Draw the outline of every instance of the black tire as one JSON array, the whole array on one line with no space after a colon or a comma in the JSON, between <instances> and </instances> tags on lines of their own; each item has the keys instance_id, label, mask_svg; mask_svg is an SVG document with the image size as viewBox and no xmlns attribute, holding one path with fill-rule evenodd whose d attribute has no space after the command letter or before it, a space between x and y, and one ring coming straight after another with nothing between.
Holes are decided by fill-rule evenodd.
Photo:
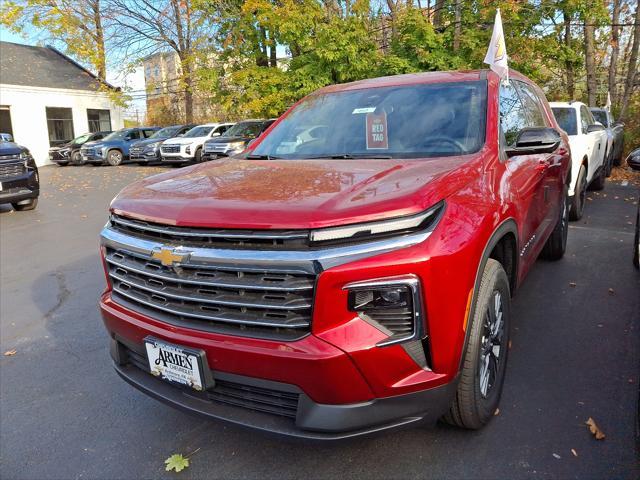
<instances>
[{"instance_id":1,"label":"black tire","mask_svg":"<svg viewBox=\"0 0 640 480\"><path fill-rule=\"evenodd\" d=\"M33 198L28 200L14 203L12 203L13 208L17 211L26 211L35 209L38 203L38 198Z\"/></svg>"},{"instance_id":2,"label":"black tire","mask_svg":"<svg viewBox=\"0 0 640 480\"><path fill-rule=\"evenodd\" d=\"M603 165L597 175L592 181L589 187L590 190L599 191L603 190L605 188L606 178L606 164Z\"/></svg>"},{"instance_id":3,"label":"black tire","mask_svg":"<svg viewBox=\"0 0 640 480\"><path fill-rule=\"evenodd\" d=\"M569 209L567 191L566 185L564 188L563 200L563 204L561 207L559 217L554 228L549 238L548 238L542 251L542 257L548 260L558 260L562 258L566 250L566 248L568 233Z\"/></svg>"},{"instance_id":4,"label":"black tire","mask_svg":"<svg viewBox=\"0 0 640 480\"><path fill-rule=\"evenodd\" d=\"M571 203L570 214L570 220L580 220L583 215L586 198L587 183L586 182L586 168L582 165L577 176L576 185Z\"/></svg>"},{"instance_id":5,"label":"black tire","mask_svg":"<svg viewBox=\"0 0 640 480\"><path fill-rule=\"evenodd\" d=\"M82 156L80 152L78 151L74 151L71 156L71 160L73 165L82 165L83 161L82 160Z\"/></svg>"},{"instance_id":6,"label":"black tire","mask_svg":"<svg viewBox=\"0 0 640 480\"><path fill-rule=\"evenodd\" d=\"M135 162L140 166L144 166L148 165L148 162L140 161L139 162Z\"/></svg>"},{"instance_id":7,"label":"black tire","mask_svg":"<svg viewBox=\"0 0 640 480\"><path fill-rule=\"evenodd\" d=\"M634 245L634 252L633 263L636 268L640 268L640 205L639 205L637 213L635 230Z\"/></svg>"},{"instance_id":8,"label":"black tire","mask_svg":"<svg viewBox=\"0 0 640 480\"><path fill-rule=\"evenodd\" d=\"M499 403L505 376L508 351L510 320L510 291L508 278L501 264L496 260L488 259L483 272L473 311L473 317L469 321L469 336L464 355L460 378L454 400L449 411L444 417L445 422L467 429L479 429L491 420ZM496 296L500 300L501 322L496 314ZM498 325L502 324L502 328L495 328L496 335L494 339L491 328L492 320ZM492 362L494 358L493 380L490 368ZM498 351L496 356L496 346Z\"/></svg>"},{"instance_id":9,"label":"black tire","mask_svg":"<svg viewBox=\"0 0 640 480\"><path fill-rule=\"evenodd\" d=\"M59 166L64 167L65 167L70 163L68 162L57 162Z\"/></svg>"},{"instance_id":10,"label":"black tire","mask_svg":"<svg viewBox=\"0 0 640 480\"><path fill-rule=\"evenodd\" d=\"M613 165L613 154L615 150L615 149L612 145L612 149L607 156L606 169L605 175L607 178L611 176Z\"/></svg>"},{"instance_id":11,"label":"black tire","mask_svg":"<svg viewBox=\"0 0 640 480\"><path fill-rule=\"evenodd\" d=\"M110 150L107 154L107 163L112 166L118 166L122 164L123 159L123 155L121 151L117 150L113 149L115 150Z\"/></svg>"},{"instance_id":12,"label":"black tire","mask_svg":"<svg viewBox=\"0 0 640 480\"><path fill-rule=\"evenodd\" d=\"M202 159L202 148L198 148L195 153L194 158L196 164L201 163Z\"/></svg>"}]
</instances>

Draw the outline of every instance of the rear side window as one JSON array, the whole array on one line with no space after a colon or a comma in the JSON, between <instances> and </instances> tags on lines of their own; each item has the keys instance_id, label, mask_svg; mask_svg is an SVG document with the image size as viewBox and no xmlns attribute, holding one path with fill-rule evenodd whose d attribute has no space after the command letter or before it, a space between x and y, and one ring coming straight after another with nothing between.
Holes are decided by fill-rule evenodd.
<instances>
[{"instance_id":1,"label":"rear side window","mask_svg":"<svg viewBox=\"0 0 640 480\"><path fill-rule=\"evenodd\" d=\"M553 107L552 110L556 119L560 127L569 135L577 135L577 117L576 112L574 108L564 107Z\"/></svg>"},{"instance_id":2,"label":"rear side window","mask_svg":"<svg viewBox=\"0 0 640 480\"><path fill-rule=\"evenodd\" d=\"M543 113L541 101L531 86L523 82L517 81L523 104L528 112L531 123L530 126L541 127L547 126L547 122Z\"/></svg>"},{"instance_id":3,"label":"rear side window","mask_svg":"<svg viewBox=\"0 0 640 480\"><path fill-rule=\"evenodd\" d=\"M142 132L145 138L148 138L152 136L156 131L157 130L143 130Z\"/></svg>"},{"instance_id":4,"label":"rear side window","mask_svg":"<svg viewBox=\"0 0 640 480\"><path fill-rule=\"evenodd\" d=\"M606 112L601 110L597 110L595 111L591 111L592 114L595 119L596 120L601 123L606 127L608 127L607 116Z\"/></svg>"},{"instance_id":5,"label":"rear side window","mask_svg":"<svg viewBox=\"0 0 640 480\"><path fill-rule=\"evenodd\" d=\"M529 126L531 122L528 117L527 111L513 83L512 81L508 84L501 84L500 89L499 107L500 115L500 125L506 141L506 145L513 145L519 132L523 129Z\"/></svg>"},{"instance_id":6,"label":"rear side window","mask_svg":"<svg viewBox=\"0 0 640 480\"><path fill-rule=\"evenodd\" d=\"M139 139L140 137L140 132L136 130L132 130L134 131L129 132L127 136L130 139Z\"/></svg>"}]
</instances>

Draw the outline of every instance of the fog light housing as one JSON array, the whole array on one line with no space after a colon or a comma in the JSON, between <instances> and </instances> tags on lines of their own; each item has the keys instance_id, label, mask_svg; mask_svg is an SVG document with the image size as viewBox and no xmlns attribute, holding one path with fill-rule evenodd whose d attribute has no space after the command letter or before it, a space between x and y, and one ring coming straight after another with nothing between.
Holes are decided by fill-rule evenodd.
<instances>
[{"instance_id":1,"label":"fog light housing","mask_svg":"<svg viewBox=\"0 0 640 480\"><path fill-rule=\"evenodd\" d=\"M412 274L403 276L383 278L367 281L350 283L343 288L348 291L348 310L358 313L361 318L387 334L389 337L376 345L381 346L422 339L424 335L424 322L420 283L418 278Z\"/></svg>"}]
</instances>

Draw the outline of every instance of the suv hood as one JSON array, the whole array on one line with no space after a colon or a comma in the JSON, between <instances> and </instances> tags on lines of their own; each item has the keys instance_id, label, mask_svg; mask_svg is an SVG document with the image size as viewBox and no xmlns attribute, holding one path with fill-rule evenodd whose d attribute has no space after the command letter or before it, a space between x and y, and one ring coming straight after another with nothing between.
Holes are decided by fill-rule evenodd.
<instances>
[{"instance_id":1,"label":"suv hood","mask_svg":"<svg viewBox=\"0 0 640 480\"><path fill-rule=\"evenodd\" d=\"M472 160L479 158L475 155L418 160L288 160L254 161L234 159L202 164L149 177L125 187L112 202L111 209L114 213L154 222L183 226L223 228L306 229L376 220L411 214L425 210L464 186L471 179L480 174L480 163Z\"/></svg>"},{"instance_id":2,"label":"suv hood","mask_svg":"<svg viewBox=\"0 0 640 480\"><path fill-rule=\"evenodd\" d=\"M22 153L25 149L17 144L13 142L0 142L0 155L14 155Z\"/></svg>"},{"instance_id":3,"label":"suv hood","mask_svg":"<svg viewBox=\"0 0 640 480\"><path fill-rule=\"evenodd\" d=\"M227 136L221 136L213 139L211 139L206 142L207 144L218 143L229 143L241 141L247 142L253 139L253 137L235 136L225 137Z\"/></svg>"},{"instance_id":4,"label":"suv hood","mask_svg":"<svg viewBox=\"0 0 640 480\"><path fill-rule=\"evenodd\" d=\"M188 145L196 142L200 142L210 138L206 136L201 137L175 137L167 139L162 143L168 144L177 145Z\"/></svg>"},{"instance_id":5,"label":"suv hood","mask_svg":"<svg viewBox=\"0 0 640 480\"><path fill-rule=\"evenodd\" d=\"M138 146L145 146L151 144L157 143L159 144L166 140L166 138L159 137L157 138L152 138L136 141L138 142L133 143L133 145Z\"/></svg>"}]
</instances>

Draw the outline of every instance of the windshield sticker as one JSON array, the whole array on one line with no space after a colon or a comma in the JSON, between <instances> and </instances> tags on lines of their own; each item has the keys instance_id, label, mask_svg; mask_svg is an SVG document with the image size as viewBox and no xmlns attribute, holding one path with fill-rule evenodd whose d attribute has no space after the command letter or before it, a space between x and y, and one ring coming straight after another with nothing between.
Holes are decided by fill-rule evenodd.
<instances>
[{"instance_id":1,"label":"windshield sticker","mask_svg":"<svg viewBox=\"0 0 640 480\"><path fill-rule=\"evenodd\" d=\"M352 114L356 114L371 113L375 111L376 109L376 107L364 107L362 108L355 108L352 112Z\"/></svg>"},{"instance_id":2,"label":"windshield sticker","mask_svg":"<svg viewBox=\"0 0 640 480\"><path fill-rule=\"evenodd\" d=\"M366 140L366 146L367 150L385 150L389 148L388 144L387 125L387 119L386 112L381 112L380 114L368 113L366 117L366 127L367 131Z\"/></svg>"}]
</instances>

